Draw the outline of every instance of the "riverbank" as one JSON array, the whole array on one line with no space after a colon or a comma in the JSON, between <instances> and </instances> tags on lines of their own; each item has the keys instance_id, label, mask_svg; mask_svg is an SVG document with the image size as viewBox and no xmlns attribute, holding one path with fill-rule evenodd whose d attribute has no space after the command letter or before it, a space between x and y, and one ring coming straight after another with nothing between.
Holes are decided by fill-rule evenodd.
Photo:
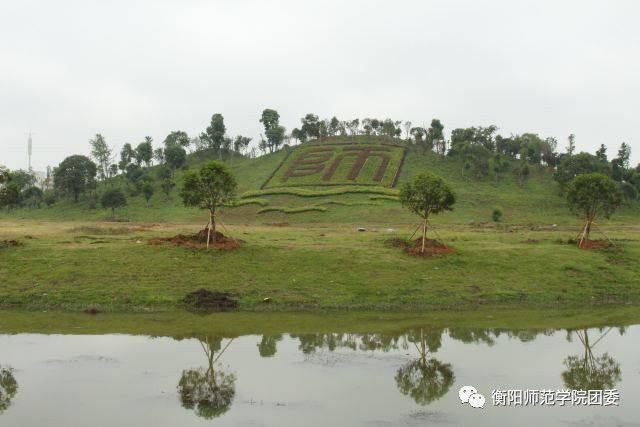
<instances>
[{"instance_id":1,"label":"riverbank","mask_svg":"<svg viewBox=\"0 0 640 427\"><path fill-rule=\"evenodd\" d=\"M11 334L23 333L92 335L97 334L121 334L177 337L214 335L229 337L246 335L290 333L294 334L311 333L372 333L399 334L409 330L423 328L434 330L457 328L470 329L503 329L518 330L573 329L631 325L640 323L640 311L636 307L580 309L497 309L485 307L466 312L463 317L460 312L440 311L426 313L368 312L331 314L299 313L252 313L232 312L201 315L178 310L160 313L104 313L93 315L78 313L8 310L0 310L0 333Z\"/></svg>"},{"instance_id":2,"label":"riverbank","mask_svg":"<svg viewBox=\"0 0 640 427\"><path fill-rule=\"evenodd\" d=\"M496 307L590 307L602 305L620 306L640 304L640 265L633 260L640 259L640 230L630 226L610 226L603 230L615 245L608 249L581 250L568 242L578 232L573 228L490 224L449 224L438 228L438 234L456 253L428 258L414 256L389 243L395 238L408 238L412 230L375 226L359 232L355 226L317 223L294 227L286 223L240 224L226 225L225 233L244 242L237 249L195 249L176 246L171 243L149 244L154 238L194 233L202 224L172 223L122 223L13 220L3 221L0 240L14 240L18 243L0 249L0 307L39 310L119 312L161 312L184 308L183 300L188 293L201 289L227 293L236 302L240 311L415 311Z\"/></svg>"}]
</instances>

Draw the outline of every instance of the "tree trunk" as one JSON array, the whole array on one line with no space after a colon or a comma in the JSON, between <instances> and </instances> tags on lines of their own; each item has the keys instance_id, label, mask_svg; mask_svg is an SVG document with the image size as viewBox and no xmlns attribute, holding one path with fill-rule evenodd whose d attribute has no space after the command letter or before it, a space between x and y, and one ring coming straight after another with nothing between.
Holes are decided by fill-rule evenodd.
<instances>
[{"instance_id":1,"label":"tree trunk","mask_svg":"<svg viewBox=\"0 0 640 427\"><path fill-rule=\"evenodd\" d=\"M214 243L217 242L216 229L215 214L215 210L211 212L211 223L212 227L213 239Z\"/></svg>"},{"instance_id":2,"label":"tree trunk","mask_svg":"<svg viewBox=\"0 0 640 427\"><path fill-rule=\"evenodd\" d=\"M422 245L421 249L421 253L424 253L425 247L426 236L427 228L427 218L425 217L423 225Z\"/></svg>"},{"instance_id":3,"label":"tree trunk","mask_svg":"<svg viewBox=\"0 0 640 427\"><path fill-rule=\"evenodd\" d=\"M212 218L213 216L211 210L210 212L210 216L209 221L207 225L207 237L206 248L209 249L209 245L211 233L211 226Z\"/></svg>"},{"instance_id":4,"label":"tree trunk","mask_svg":"<svg viewBox=\"0 0 640 427\"><path fill-rule=\"evenodd\" d=\"M587 219L582 235L582 236L579 242L579 247L583 247L588 243L589 239L590 231L592 223L593 220L589 219Z\"/></svg>"}]
</instances>

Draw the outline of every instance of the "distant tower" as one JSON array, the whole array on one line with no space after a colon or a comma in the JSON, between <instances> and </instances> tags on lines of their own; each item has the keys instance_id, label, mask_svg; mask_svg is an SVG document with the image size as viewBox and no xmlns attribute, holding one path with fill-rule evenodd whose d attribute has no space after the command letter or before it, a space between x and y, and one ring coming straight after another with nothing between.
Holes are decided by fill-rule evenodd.
<instances>
[{"instance_id":1,"label":"distant tower","mask_svg":"<svg viewBox=\"0 0 640 427\"><path fill-rule=\"evenodd\" d=\"M31 161L32 155L32 137L31 132L29 132L28 141L28 170L31 171L32 169L32 165Z\"/></svg>"}]
</instances>

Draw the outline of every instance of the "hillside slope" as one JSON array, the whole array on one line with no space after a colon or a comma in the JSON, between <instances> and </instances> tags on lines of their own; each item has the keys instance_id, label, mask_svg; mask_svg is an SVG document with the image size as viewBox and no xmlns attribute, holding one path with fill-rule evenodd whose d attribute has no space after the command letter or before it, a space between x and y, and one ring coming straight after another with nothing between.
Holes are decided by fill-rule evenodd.
<instances>
[{"instance_id":1,"label":"hillside slope","mask_svg":"<svg viewBox=\"0 0 640 427\"><path fill-rule=\"evenodd\" d=\"M281 174L280 165L286 161L291 150L294 154L307 147L321 147L343 139L335 138L320 143L308 144L255 158L234 157L225 161L236 177L241 206L225 209L224 221L231 223L289 222L294 223L313 222L373 224L399 226L415 223L415 219L391 196L397 191L389 186L351 186L307 179L303 186L272 185L261 191L261 187L277 172ZM458 159L438 156L432 152L408 149L401 165L396 187L426 169L441 176L455 189L457 200L454 211L440 216L435 221L447 224L491 221L491 213L496 206L504 211L503 222L510 224L546 224L573 225L577 219L569 212L550 171L533 168L530 178L521 186L513 173L508 172L498 180L491 177L480 180L463 176L462 165ZM183 172L179 170L176 174L176 186L168 198L157 188L148 208L142 196L129 197L128 206L118 211L120 217L138 221L198 221L204 216L196 209L182 207L179 195ZM68 200L61 200L53 206L39 209L21 209L0 214L1 218L81 219L105 219L109 214L100 208L90 209L86 200L75 203ZM636 202L635 206L625 206L610 220L617 224L636 223L640 210ZM187 168L196 168L202 163L215 158L214 153L205 151L190 154ZM123 176L100 184L98 190L111 185L126 186ZM367 168L373 168L377 163L370 161L363 166L361 175L368 173ZM378 138L359 137L359 142L376 143ZM343 163L347 169L352 165L348 157Z\"/></svg>"}]
</instances>

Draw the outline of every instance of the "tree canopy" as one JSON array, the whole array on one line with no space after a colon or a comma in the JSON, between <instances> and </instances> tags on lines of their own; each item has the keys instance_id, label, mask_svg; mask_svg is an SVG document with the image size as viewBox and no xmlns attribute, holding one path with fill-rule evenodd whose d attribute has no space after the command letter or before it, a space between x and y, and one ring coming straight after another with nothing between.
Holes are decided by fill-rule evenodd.
<instances>
[{"instance_id":1,"label":"tree canopy","mask_svg":"<svg viewBox=\"0 0 640 427\"><path fill-rule=\"evenodd\" d=\"M80 194L94 186L97 169L96 164L85 156L79 155L73 155L64 159L54 171L54 186L64 193L72 195L75 201L77 202Z\"/></svg>"},{"instance_id":2,"label":"tree canopy","mask_svg":"<svg viewBox=\"0 0 640 427\"><path fill-rule=\"evenodd\" d=\"M227 167L223 164L215 161L204 164L198 172L192 171L185 173L182 189L180 193L182 199L185 206L193 206L208 210L210 214L208 229L208 236L213 232L215 242L216 237L216 223L215 218L217 209L223 205L232 203L235 198L235 193L237 185L235 179Z\"/></svg>"}]
</instances>

